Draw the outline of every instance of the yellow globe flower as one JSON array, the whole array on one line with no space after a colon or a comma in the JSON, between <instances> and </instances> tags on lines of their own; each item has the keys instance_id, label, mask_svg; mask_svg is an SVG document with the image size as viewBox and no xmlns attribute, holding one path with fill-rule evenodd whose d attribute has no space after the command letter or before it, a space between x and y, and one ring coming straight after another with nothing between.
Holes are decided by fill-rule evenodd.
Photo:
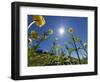
<instances>
[{"instance_id":1,"label":"yellow globe flower","mask_svg":"<svg viewBox=\"0 0 100 82\"><path fill-rule=\"evenodd\" d=\"M58 44L57 48L58 46L58 50L59 49L62 47Z\"/></svg>"},{"instance_id":2,"label":"yellow globe flower","mask_svg":"<svg viewBox=\"0 0 100 82\"><path fill-rule=\"evenodd\" d=\"M31 37L34 39L37 39L38 37L38 33L37 32L33 30L31 33Z\"/></svg>"},{"instance_id":3,"label":"yellow globe flower","mask_svg":"<svg viewBox=\"0 0 100 82\"><path fill-rule=\"evenodd\" d=\"M58 38L56 36L55 41L58 41Z\"/></svg>"},{"instance_id":4,"label":"yellow globe flower","mask_svg":"<svg viewBox=\"0 0 100 82\"><path fill-rule=\"evenodd\" d=\"M52 29L48 29L48 32L51 36L53 34L53 30Z\"/></svg>"},{"instance_id":5,"label":"yellow globe flower","mask_svg":"<svg viewBox=\"0 0 100 82\"><path fill-rule=\"evenodd\" d=\"M69 33L73 33L74 31L74 30L71 26L68 30Z\"/></svg>"},{"instance_id":6,"label":"yellow globe flower","mask_svg":"<svg viewBox=\"0 0 100 82\"><path fill-rule=\"evenodd\" d=\"M80 42L81 41L79 37L77 37L73 39L77 42Z\"/></svg>"},{"instance_id":7,"label":"yellow globe flower","mask_svg":"<svg viewBox=\"0 0 100 82\"><path fill-rule=\"evenodd\" d=\"M43 27L41 26L45 25L46 21L45 23L45 20L43 16L33 16L33 21L34 19L35 23L38 27Z\"/></svg>"},{"instance_id":8,"label":"yellow globe flower","mask_svg":"<svg viewBox=\"0 0 100 82\"><path fill-rule=\"evenodd\" d=\"M41 40L45 40L49 37L45 35L41 37Z\"/></svg>"}]
</instances>

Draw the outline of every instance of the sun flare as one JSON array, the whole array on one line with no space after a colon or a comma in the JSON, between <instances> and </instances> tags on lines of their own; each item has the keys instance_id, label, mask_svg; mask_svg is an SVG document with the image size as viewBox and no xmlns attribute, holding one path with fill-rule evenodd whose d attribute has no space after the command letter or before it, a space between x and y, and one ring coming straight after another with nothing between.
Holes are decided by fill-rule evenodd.
<instances>
[{"instance_id":1,"label":"sun flare","mask_svg":"<svg viewBox=\"0 0 100 82\"><path fill-rule=\"evenodd\" d=\"M60 35L63 35L64 33L64 28L60 28L59 31Z\"/></svg>"}]
</instances>

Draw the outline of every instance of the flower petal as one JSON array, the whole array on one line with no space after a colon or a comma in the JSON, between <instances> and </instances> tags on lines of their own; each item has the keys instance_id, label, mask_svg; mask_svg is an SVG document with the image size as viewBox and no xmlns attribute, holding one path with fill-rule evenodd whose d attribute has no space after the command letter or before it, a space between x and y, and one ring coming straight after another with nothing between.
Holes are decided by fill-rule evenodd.
<instances>
[{"instance_id":1,"label":"flower petal","mask_svg":"<svg viewBox=\"0 0 100 82\"><path fill-rule=\"evenodd\" d=\"M45 23L45 20L43 16L33 16L33 21L34 19L35 23L38 27L43 27L41 26L45 25L46 21Z\"/></svg>"},{"instance_id":2,"label":"flower petal","mask_svg":"<svg viewBox=\"0 0 100 82\"><path fill-rule=\"evenodd\" d=\"M74 31L74 30L71 26L69 29L68 27L68 32L71 33L75 32Z\"/></svg>"},{"instance_id":3,"label":"flower petal","mask_svg":"<svg viewBox=\"0 0 100 82\"><path fill-rule=\"evenodd\" d=\"M31 33L31 37L34 39L37 39L38 37L38 33L37 32L33 30Z\"/></svg>"}]
</instances>

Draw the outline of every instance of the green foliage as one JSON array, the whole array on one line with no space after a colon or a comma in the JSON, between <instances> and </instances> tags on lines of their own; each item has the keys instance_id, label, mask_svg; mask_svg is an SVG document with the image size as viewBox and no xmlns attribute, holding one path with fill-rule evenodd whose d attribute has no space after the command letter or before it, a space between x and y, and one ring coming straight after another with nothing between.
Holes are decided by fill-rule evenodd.
<instances>
[{"instance_id":1,"label":"green foliage","mask_svg":"<svg viewBox=\"0 0 100 82\"><path fill-rule=\"evenodd\" d=\"M79 64L78 61L78 59L76 58L70 57L66 55L63 53L62 52L59 56L53 55L51 55L50 52L44 53L39 53L34 50L34 48L30 47L28 49L28 66L44 66L57 65L73 65L71 64L75 65L73 64ZM84 59L81 59L81 64L86 64L87 63L86 58L82 58Z\"/></svg>"}]
</instances>

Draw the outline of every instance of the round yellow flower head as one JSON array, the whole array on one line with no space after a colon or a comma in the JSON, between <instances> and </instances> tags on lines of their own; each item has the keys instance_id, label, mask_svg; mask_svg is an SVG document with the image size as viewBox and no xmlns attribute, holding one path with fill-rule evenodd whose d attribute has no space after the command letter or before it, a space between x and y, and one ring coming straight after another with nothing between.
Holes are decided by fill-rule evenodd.
<instances>
[{"instance_id":1,"label":"round yellow flower head","mask_svg":"<svg viewBox=\"0 0 100 82\"><path fill-rule=\"evenodd\" d=\"M36 15L38 16L33 16L33 21L34 19L35 23L38 27L43 27L41 26L45 25L46 21L45 23L45 20L43 16L40 16Z\"/></svg>"},{"instance_id":2,"label":"round yellow flower head","mask_svg":"<svg viewBox=\"0 0 100 82\"><path fill-rule=\"evenodd\" d=\"M37 32L33 30L31 33L31 37L34 39L37 39L38 37L38 33Z\"/></svg>"},{"instance_id":3,"label":"round yellow flower head","mask_svg":"<svg viewBox=\"0 0 100 82\"><path fill-rule=\"evenodd\" d=\"M58 47L60 50L61 47L58 43Z\"/></svg>"},{"instance_id":4,"label":"round yellow flower head","mask_svg":"<svg viewBox=\"0 0 100 82\"><path fill-rule=\"evenodd\" d=\"M69 33L73 33L74 31L74 30L71 26L68 30Z\"/></svg>"},{"instance_id":5,"label":"round yellow flower head","mask_svg":"<svg viewBox=\"0 0 100 82\"><path fill-rule=\"evenodd\" d=\"M58 41L58 38L56 36L55 41Z\"/></svg>"},{"instance_id":6,"label":"round yellow flower head","mask_svg":"<svg viewBox=\"0 0 100 82\"><path fill-rule=\"evenodd\" d=\"M81 41L79 37L76 37L75 40L76 42L80 42Z\"/></svg>"},{"instance_id":7,"label":"round yellow flower head","mask_svg":"<svg viewBox=\"0 0 100 82\"><path fill-rule=\"evenodd\" d=\"M48 29L48 32L51 36L53 34L53 30L52 29Z\"/></svg>"},{"instance_id":8,"label":"round yellow flower head","mask_svg":"<svg viewBox=\"0 0 100 82\"><path fill-rule=\"evenodd\" d=\"M45 35L41 37L41 40L45 40L49 37Z\"/></svg>"}]
</instances>

